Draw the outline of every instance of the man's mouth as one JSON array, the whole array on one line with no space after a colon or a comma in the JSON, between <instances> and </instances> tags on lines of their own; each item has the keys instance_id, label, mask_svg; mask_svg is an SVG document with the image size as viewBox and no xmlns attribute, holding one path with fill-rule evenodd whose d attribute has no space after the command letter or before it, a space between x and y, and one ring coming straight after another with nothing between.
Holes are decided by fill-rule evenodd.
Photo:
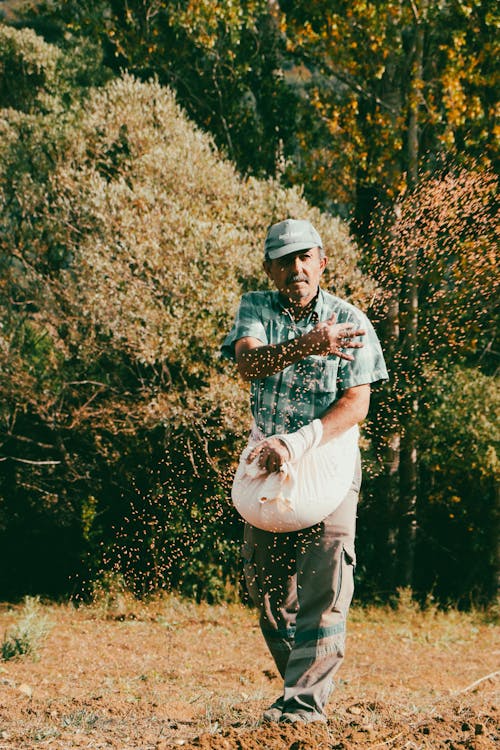
<instances>
[{"instance_id":1,"label":"man's mouth","mask_svg":"<svg viewBox=\"0 0 500 750\"><path fill-rule=\"evenodd\" d=\"M301 283L308 283L306 278L299 276L292 276L294 277L290 277L287 281L287 284L290 285Z\"/></svg>"}]
</instances>

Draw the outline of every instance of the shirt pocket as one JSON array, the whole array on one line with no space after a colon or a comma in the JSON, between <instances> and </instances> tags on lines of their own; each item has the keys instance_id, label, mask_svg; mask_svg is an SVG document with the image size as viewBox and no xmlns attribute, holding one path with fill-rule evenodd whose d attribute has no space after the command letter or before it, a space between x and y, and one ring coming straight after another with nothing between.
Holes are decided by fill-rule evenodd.
<instances>
[{"instance_id":1,"label":"shirt pocket","mask_svg":"<svg viewBox=\"0 0 500 750\"><path fill-rule=\"evenodd\" d=\"M338 377L339 361L338 357L332 358L323 358L318 377L318 391L321 393L325 393L336 394L338 387Z\"/></svg>"},{"instance_id":2,"label":"shirt pocket","mask_svg":"<svg viewBox=\"0 0 500 750\"><path fill-rule=\"evenodd\" d=\"M309 417L317 416L334 401L337 390L338 359L331 359L323 357L308 357L299 364L293 396L293 400L301 400L309 404L308 413Z\"/></svg>"}]
</instances>

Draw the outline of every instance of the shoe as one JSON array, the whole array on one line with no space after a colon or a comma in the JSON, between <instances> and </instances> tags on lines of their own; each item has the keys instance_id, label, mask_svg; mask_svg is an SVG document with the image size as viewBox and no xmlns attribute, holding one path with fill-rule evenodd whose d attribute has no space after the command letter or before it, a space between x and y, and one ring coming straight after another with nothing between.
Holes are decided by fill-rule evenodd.
<instances>
[{"instance_id":1,"label":"shoe","mask_svg":"<svg viewBox=\"0 0 500 750\"><path fill-rule=\"evenodd\" d=\"M278 722L283 723L305 723L307 724L317 722L326 723L327 721L325 716L315 711L310 711L299 709L292 711L288 711L282 712Z\"/></svg>"},{"instance_id":2,"label":"shoe","mask_svg":"<svg viewBox=\"0 0 500 750\"><path fill-rule=\"evenodd\" d=\"M284 705L284 701L283 697L280 697L267 709L263 713L263 721L268 722L279 722L281 718Z\"/></svg>"}]
</instances>

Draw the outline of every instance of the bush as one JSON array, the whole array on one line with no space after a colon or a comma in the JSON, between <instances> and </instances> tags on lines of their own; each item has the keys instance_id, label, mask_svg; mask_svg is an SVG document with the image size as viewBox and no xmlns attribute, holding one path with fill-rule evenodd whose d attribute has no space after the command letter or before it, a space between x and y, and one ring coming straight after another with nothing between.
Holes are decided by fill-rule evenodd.
<instances>
[{"instance_id":1,"label":"bush","mask_svg":"<svg viewBox=\"0 0 500 750\"><path fill-rule=\"evenodd\" d=\"M232 165L220 158L210 139L188 121L170 92L155 82L141 83L127 75L53 110L4 110L0 113L1 291L11 304L1 307L0 362L6 373L0 391L6 469L0 484L1 590L8 596L19 590L52 593L67 588L67 575L80 573L74 588L108 564L144 592L153 586L176 587L198 597L224 598L237 589L238 567L235 551L239 527L227 500L229 478L248 423L246 389L238 382L234 369L219 360L218 348L231 323L242 290L266 284L260 270L266 225L286 215L311 218L322 233L333 263L329 283L362 305L375 287L357 270L357 251L342 223L309 207L298 190L284 190L277 182L240 179ZM18 562L14 549L21 544L33 554Z\"/></svg>"},{"instance_id":2,"label":"bush","mask_svg":"<svg viewBox=\"0 0 500 750\"><path fill-rule=\"evenodd\" d=\"M45 98L55 90L57 64L61 52L55 47L48 44L30 29L16 30L0 24L0 99L3 107L8 107L27 112L37 108L43 107Z\"/></svg>"},{"instance_id":3,"label":"bush","mask_svg":"<svg viewBox=\"0 0 500 750\"><path fill-rule=\"evenodd\" d=\"M499 513L497 491L500 474L498 451L500 436L498 417L500 410L500 397L495 377L485 375L476 369L452 366L446 371L426 371L426 399L422 405L421 430L420 480L422 499L419 515L420 534L417 553L418 587L421 591L433 590L437 597L466 606L491 602L497 590Z\"/></svg>"},{"instance_id":4,"label":"bush","mask_svg":"<svg viewBox=\"0 0 500 750\"><path fill-rule=\"evenodd\" d=\"M23 609L16 625L12 626L5 634L0 647L1 658L5 661L25 656L29 656L35 660L39 658L40 648L51 627L48 617L41 612L40 598L26 597Z\"/></svg>"}]
</instances>

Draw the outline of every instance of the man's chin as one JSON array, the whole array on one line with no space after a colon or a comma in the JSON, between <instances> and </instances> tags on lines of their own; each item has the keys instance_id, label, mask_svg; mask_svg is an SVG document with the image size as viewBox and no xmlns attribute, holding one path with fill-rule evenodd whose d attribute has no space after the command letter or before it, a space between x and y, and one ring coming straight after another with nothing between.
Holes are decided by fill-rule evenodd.
<instances>
[{"instance_id":1,"label":"man's chin","mask_svg":"<svg viewBox=\"0 0 500 750\"><path fill-rule=\"evenodd\" d=\"M298 300L309 296L310 292L309 285L304 282L298 282L287 286L284 293L291 299Z\"/></svg>"}]
</instances>

